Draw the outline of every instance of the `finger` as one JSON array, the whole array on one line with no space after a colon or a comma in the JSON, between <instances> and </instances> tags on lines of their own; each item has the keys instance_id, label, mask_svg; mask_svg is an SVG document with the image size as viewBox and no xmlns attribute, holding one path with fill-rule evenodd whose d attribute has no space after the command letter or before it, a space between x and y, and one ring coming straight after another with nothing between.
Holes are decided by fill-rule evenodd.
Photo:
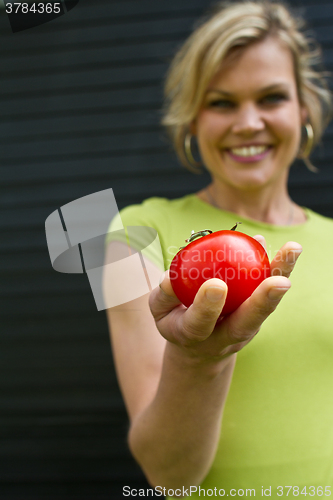
<instances>
[{"instance_id":1,"label":"finger","mask_svg":"<svg viewBox=\"0 0 333 500\"><path fill-rule=\"evenodd\" d=\"M180 305L181 303L175 294L173 290L169 276L169 271L166 271L162 277L159 287L153 289L149 297L149 303L150 309L156 321L158 321L166 315L176 307Z\"/></svg>"},{"instance_id":2,"label":"finger","mask_svg":"<svg viewBox=\"0 0 333 500\"><path fill-rule=\"evenodd\" d=\"M193 303L186 311L182 319L183 322L182 327L187 339L190 341L204 341L212 332L220 315L226 300L227 294L227 286L225 282L217 278L213 278L203 283L197 293Z\"/></svg>"},{"instance_id":3,"label":"finger","mask_svg":"<svg viewBox=\"0 0 333 500\"><path fill-rule=\"evenodd\" d=\"M170 278L169 277L169 270L168 270L163 273L162 273L159 284L160 289L166 294L172 297L176 297L176 295L172 287Z\"/></svg>"},{"instance_id":4,"label":"finger","mask_svg":"<svg viewBox=\"0 0 333 500\"><path fill-rule=\"evenodd\" d=\"M265 237L262 235L256 235L252 237L256 240L262 245L266 252L267 252L267 247Z\"/></svg>"},{"instance_id":5,"label":"finger","mask_svg":"<svg viewBox=\"0 0 333 500\"><path fill-rule=\"evenodd\" d=\"M227 333L230 343L234 343L243 342L252 338L259 330L265 319L274 311L285 294L291 288L291 283L286 277L280 276L272 276L263 281L246 301L233 313L226 317L224 323L227 329Z\"/></svg>"},{"instance_id":6,"label":"finger","mask_svg":"<svg viewBox=\"0 0 333 500\"><path fill-rule=\"evenodd\" d=\"M302 247L298 242L289 241L279 250L273 259L271 263L271 276L282 276L289 277L293 269L298 258L302 251Z\"/></svg>"}]
</instances>

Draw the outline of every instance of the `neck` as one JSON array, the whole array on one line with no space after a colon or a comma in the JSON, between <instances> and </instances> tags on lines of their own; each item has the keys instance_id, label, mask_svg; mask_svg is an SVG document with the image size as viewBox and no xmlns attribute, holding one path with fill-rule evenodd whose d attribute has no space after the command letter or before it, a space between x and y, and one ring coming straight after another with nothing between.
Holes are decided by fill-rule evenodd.
<instances>
[{"instance_id":1,"label":"neck","mask_svg":"<svg viewBox=\"0 0 333 500\"><path fill-rule=\"evenodd\" d=\"M242 192L232 189L228 186L221 186L214 182L198 194L202 200L218 208L233 212L243 217L252 219L271 224L280 225L289 225L304 222L307 218L301 208L294 204L288 194L287 189L271 192L264 193L261 191Z\"/></svg>"}]
</instances>

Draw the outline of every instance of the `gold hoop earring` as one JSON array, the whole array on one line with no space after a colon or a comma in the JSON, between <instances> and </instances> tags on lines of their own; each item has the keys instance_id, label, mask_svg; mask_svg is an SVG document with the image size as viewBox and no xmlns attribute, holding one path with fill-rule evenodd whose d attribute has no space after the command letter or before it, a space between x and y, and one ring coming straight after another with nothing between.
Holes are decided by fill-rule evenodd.
<instances>
[{"instance_id":1,"label":"gold hoop earring","mask_svg":"<svg viewBox=\"0 0 333 500\"><path fill-rule=\"evenodd\" d=\"M319 171L311 162L309 158L309 156L312 150L314 141L314 133L312 125L308 122L308 123L304 125L304 126L306 133L306 141L305 146L300 152L298 156L299 158L303 160L306 166L309 170L313 172L317 172Z\"/></svg>"},{"instance_id":2,"label":"gold hoop earring","mask_svg":"<svg viewBox=\"0 0 333 500\"><path fill-rule=\"evenodd\" d=\"M185 136L184 141L184 149L185 155L188 165L189 168L195 173L202 173L202 168L201 170L202 165L201 163L196 161L192 153L191 144L192 136L193 135L188 132Z\"/></svg>"},{"instance_id":3,"label":"gold hoop earring","mask_svg":"<svg viewBox=\"0 0 333 500\"><path fill-rule=\"evenodd\" d=\"M304 127L306 132L307 138L305 146L301 152L300 151L301 157L302 158L308 158L313 146L314 138L314 133L312 125L308 123L304 125Z\"/></svg>"}]
</instances>

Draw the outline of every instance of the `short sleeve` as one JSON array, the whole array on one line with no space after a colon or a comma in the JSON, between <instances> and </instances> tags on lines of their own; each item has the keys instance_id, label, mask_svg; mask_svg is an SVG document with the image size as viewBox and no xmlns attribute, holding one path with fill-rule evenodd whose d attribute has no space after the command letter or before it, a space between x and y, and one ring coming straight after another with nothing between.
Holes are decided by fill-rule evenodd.
<instances>
[{"instance_id":1,"label":"short sleeve","mask_svg":"<svg viewBox=\"0 0 333 500\"><path fill-rule=\"evenodd\" d=\"M147 212L150 212L142 205L132 205L120 211L113 219L110 224L106 238L106 244L117 241L127 244L131 248L141 253L143 260L147 259L155 264L161 270L165 269L163 254L156 225Z\"/></svg>"}]
</instances>

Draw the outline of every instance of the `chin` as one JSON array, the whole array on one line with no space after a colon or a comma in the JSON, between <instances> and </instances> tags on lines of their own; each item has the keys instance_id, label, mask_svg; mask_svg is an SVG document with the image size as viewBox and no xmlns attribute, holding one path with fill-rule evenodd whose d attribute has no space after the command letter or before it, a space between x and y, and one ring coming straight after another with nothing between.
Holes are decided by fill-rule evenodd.
<instances>
[{"instance_id":1,"label":"chin","mask_svg":"<svg viewBox=\"0 0 333 500\"><path fill-rule=\"evenodd\" d=\"M251 189L255 190L277 182L277 178L278 176L271 173L260 171L255 172L255 171L249 172L251 171L243 172L236 176L230 176L229 178L230 184L239 189L243 190L247 190Z\"/></svg>"}]
</instances>

